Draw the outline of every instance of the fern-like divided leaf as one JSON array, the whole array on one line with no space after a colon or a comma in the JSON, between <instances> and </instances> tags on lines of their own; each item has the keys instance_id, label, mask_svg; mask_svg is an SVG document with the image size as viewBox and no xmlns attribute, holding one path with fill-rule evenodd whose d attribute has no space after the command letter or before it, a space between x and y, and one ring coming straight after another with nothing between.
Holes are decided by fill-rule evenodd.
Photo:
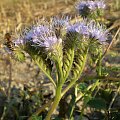
<instances>
[{"instance_id":1,"label":"fern-like divided leaf","mask_svg":"<svg viewBox=\"0 0 120 120\"><path fill-rule=\"evenodd\" d=\"M67 36L66 34L66 40L65 38L64 43L63 58L63 67L64 81L64 83L67 78L69 74L72 67L73 62L74 58L74 49L76 41L74 37L72 35L68 34Z\"/></svg>"},{"instance_id":2,"label":"fern-like divided leaf","mask_svg":"<svg viewBox=\"0 0 120 120\"><path fill-rule=\"evenodd\" d=\"M64 79L66 80L68 76L72 66L74 55L74 49L69 49L67 50L66 50L64 58L64 65L63 65Z\"/></svg>"},{"instance_id":3,"label":"fern-like divided leaf","mask_svg":"<svg viewBox=\"0 0 120 120\"><path fill-rule=\"evenodd\" d=\"M86 59L88 51L88 47L87 43L81 43L79 47L75 52L74 62L73 63L72 72L71 70L72 74L72 79L77 80L80 76L84 68L86 61Z\"/></svg>"}]
</instances>

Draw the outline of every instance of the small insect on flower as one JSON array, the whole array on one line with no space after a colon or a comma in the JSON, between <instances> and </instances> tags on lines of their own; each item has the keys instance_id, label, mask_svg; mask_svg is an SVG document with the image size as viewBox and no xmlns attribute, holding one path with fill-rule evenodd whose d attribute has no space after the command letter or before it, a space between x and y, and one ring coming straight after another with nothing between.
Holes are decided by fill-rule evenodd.
<instances>
[{"instance_id":1,"label":"small insect on flower","mask_svg":"<svg viewBox=\"0 0 120 120\"><path fill-rule=\"evenodd\" d=\"M5 49L7 52L7 53L11 55L11 57L17 60L22 61L25 59L25 56L23 52L16 48L15 44L12 40L12 38L10 34L11 33L6 33L4 39L5 37L5 44L4 45L6 46Z\"/></svg>"},{"instance_id":2,"label":"small insect on flower","mask_svg":"<svg viewBox=\"0 0 120 120\"><path fill-rule=\"evenodd\" d=\"M10 51L14 51L15 50L14 46L14 42L13 44L10 33L6 33L4 39L5 37L5 44Z\"/></svg>"}]
</instances>

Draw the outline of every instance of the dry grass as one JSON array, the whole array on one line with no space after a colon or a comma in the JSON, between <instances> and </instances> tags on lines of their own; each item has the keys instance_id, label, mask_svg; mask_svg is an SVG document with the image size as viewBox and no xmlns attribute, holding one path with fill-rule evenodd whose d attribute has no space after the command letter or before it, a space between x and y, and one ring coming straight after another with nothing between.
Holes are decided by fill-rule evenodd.
<instances>
[{"instance_id":1,"label":"dry grass","mask_svg":"<svg viewBox=\"0 0 120 120\"><path fill-rule=\"evenodd\" d=\"M72 6L75 3L71 0L65 0L67 1L61 0L56 0L58 1L52 0L51 1L47 0L43 1L43 0L40 1L36 0L35 1L31 0L20 1L16 0L6 0L4 1L5 2L1 1L0 11L0 30L1 34L3 34L7 31L14 31L15 27L18 30L24 25L31 23L31 22L39 17L40 18L44 16L45 17L49 17L60 13L63 14L70 13Z\"/></svg>"}]
</instances>

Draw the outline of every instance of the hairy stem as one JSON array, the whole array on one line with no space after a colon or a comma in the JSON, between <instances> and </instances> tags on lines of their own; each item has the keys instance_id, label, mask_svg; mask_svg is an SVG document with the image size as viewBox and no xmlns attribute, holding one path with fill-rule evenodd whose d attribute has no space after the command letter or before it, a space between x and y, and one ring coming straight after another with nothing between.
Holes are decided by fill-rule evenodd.
<instances>
[{"instance_id":1,"label":"hairy stem","mask_svg":"<svg viewBox=\"0 0 120 120\"><path fill-rule=\"evenodd\" d=\"M56 59L56 66L58 74L58 83L56 89L56 94L52 105L45 119L46 120L50 120L52 114L57 107L61 99L61 95L62 87L63 83L62 85L63 77L62 64L62 59L58 59L60 58Z\"/></svg>"},{"instance_id":2,"label":"hairy stem","mask_svg":"<svg viewBox=\"0 0 120 120\"><path fill-rule=\"evenodd\" d=\"M45 119L46 120L50 120L52 114L57 107L61 98L61 93L62 85L58 85L56 89L56 95L54 99L53 103Z\"/></svg>"}]
</instances>

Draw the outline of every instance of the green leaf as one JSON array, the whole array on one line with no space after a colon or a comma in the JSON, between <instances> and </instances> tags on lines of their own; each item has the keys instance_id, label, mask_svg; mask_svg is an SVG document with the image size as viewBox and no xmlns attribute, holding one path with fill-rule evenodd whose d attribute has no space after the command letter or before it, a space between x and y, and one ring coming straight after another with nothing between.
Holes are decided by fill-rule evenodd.
<instances>
[{"instance_id":1,"label":"green leaf","mask_svg":"<svg viewBox=\"0 0 120 120\"><path fill-rule=\"evenodd\" d=\"M105 100L104 100L100 98L94 98L90 100L87 104L89 106L96 109L106 109L106 104Z\"/></svg>"}]
</instances>

